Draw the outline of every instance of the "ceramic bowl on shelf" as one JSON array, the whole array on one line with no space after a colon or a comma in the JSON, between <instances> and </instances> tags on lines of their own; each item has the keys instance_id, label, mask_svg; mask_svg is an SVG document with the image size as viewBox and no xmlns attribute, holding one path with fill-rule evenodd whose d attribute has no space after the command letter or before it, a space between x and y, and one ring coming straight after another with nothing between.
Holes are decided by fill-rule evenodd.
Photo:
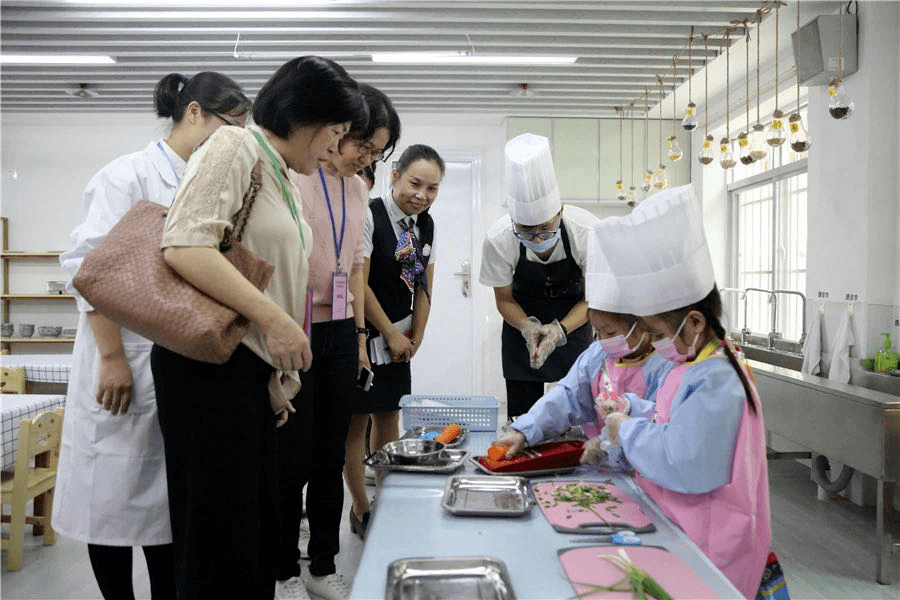
<instances>
[{"instance_id":1,"label":"ceramic bowl on shelf","mask_svg":"<svg viewBox=\"0 0 900 600\"><path fill-rule=\"evenodd\" d=\"M19 324L19 332L21 337L29 338L33 336L35 327L34 324Z\"/></svg>"},{"instance_id":2,"label":"ceramic bowl on shelf","mask_svg":"<svg viewBox=\"0 0 900 600\"><path fill-rule=\"evenodd\" d=\"M13 323L3 323L0 327L0 335L7 338L12 337L14 333L15 328Z\"/></svg>"},{"instance_id":3,"label":"ceramic bowl on shelf","mask_svg":"<svg viewBox=\"0 0 900 600\"><path fill-rule=\"evenodd\" d=\"M76 336L77 332L77 328L64 328L62 331L62 335L65 337L69 337L73 338Z\"/></svg>"},{"instance_id":4,"label":"ceramic bowl on shelf","mask_svg":"<svg viewBox=\"0 0 900 600\"><path fill-rule=\"evenodd\" d=\"M62 326L38 326L38 334L42 337L59 337L62 332Z\"/></svg>"}]
</instances>

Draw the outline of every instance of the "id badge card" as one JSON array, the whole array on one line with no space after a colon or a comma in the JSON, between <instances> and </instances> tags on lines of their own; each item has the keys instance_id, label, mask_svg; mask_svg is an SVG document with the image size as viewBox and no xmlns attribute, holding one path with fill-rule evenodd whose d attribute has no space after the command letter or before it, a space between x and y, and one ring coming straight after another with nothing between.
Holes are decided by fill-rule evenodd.
<instances>
[{"instance_id":1,"label":"id badge card","mask_svg":"<svg viewBox=\"0 0 900 600\"><path fill-rule=\"evenodd\" d=\"M332 275L332 311L331 320L342 320L347 318L348 275L346 272L334 272Z\"/></svg>"}]
</instances>

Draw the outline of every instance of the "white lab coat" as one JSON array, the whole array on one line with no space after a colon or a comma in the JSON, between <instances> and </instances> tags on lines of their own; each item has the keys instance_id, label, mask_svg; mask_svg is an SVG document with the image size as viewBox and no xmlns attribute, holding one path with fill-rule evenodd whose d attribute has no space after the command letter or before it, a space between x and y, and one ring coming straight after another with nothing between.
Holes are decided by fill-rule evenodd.
<instances>
[{"instance_id":1,"label":"white lab coat","mask_svg":"<svg viewBox=\"0 0 900 600\"><path fill-rule=\"evenodd\" d=\"M120 330L134 382L131 404L126 414L113 416L96 403L99 354L86 314L92 308L69 283L69 289L75 296L81 312L73 352L73 366L68 387L61 453L54 500L52 525L60 534L88 543L119 546L157 545L171 543L164 451L150 366L151 341L125 329ZM76 273L85 255L101 241L113 225L141 198L170 206L186 164L163 142L151 142L145 150L118 158L107 165L91 179L85 191L82 210L83 221L71 234L72 248L61 256L60 263L71 277Z\"/></svg>"}]
</instances>

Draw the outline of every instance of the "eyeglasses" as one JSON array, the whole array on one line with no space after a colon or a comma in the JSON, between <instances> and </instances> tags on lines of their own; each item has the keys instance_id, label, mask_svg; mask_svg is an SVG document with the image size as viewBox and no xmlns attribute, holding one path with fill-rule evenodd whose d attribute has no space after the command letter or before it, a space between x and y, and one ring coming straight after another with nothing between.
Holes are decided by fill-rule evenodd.
<instances>
[{"instance_id":1,"label":"eyeglasses","mask_svg":"<svg viewBox=\"0 0 900 600\"><path fill-rule=\"evenodd\" d=\"M360 153L364 155L368 155L371 161L373 162L381 160L384 156L384 150L377 150L375 146L369 143L358 145Z\"/></svg>"},{"instance_id":2,"label":"eyeglasses","mask_svg":"<svg viewBox=\"0 0 900 600\"><path fill-rule=\"evenodd\" d=\"M556 229L531 232L520 232L513 229L513 234L519 239L530 240L537 240L546 241L556 236L560 229Z\"/></svg>"},{"instance_id":3,"label":"eyeglasses","mask_svg":"<svg viewBox=\"0 0 900 600\"><path fill-rule=\"evenodd\" d=\"M227 125L238 127L242 127L243 126L238 123L230 121L217 113L211 113L225 123Z\"/></svg>"}]
</instances>

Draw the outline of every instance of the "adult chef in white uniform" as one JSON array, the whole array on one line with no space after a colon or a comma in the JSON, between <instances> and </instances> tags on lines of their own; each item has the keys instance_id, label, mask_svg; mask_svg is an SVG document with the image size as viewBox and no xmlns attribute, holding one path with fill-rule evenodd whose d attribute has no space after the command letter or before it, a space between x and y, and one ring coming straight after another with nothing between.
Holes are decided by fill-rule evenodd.
<instances>
[{"instance_id":1,"label":"adult chef in white uniform","mask_svg":"<svg viewBox=\"0 0 900 600\"><path fill-rule=\"evenodd\" d=\"M99 314L69 284L68 289L76 298L80 314L73 354L73 367L68 389L60 460L51 525L61 534L87 543L94 575L105 599L133 599L132 572L132 546L142 546L147 560L152 599L175 598L174 569L164 454L150 363L151 341L125 329ZM154 98L157 116L171 118L174 124L169 137L152 142L142 151L119 157L100 170L88 183L83 200L83 220L71 234L72 248L60 257L61 266L73 277L86 254L101 242L108 232L138 200L145 199L167 206L171 205L191 152L222 124L243 126L251 104L237 83L219 73L203 72L191 78L171 73L157 83Z\"/></svg>"},{"instance_id":2,"label":"adult chef in white uniform","mask_svg":"<svg viewBox=\"0 0 900 600\"><path fill-rule=\"evenodd\" d=\"M525 133L510 140L505 147L508 215L495 222L488 231L484 240L480 283L494 288L496 306L504 320L502 334L502 366L506 384L508 417L516 417L527 412L544 393L544 382L557 381L564 376L593 339L593 330L587 318L584 280L589 234L596 217L581 208L562 205L556 179L549 142L546 137Z\"/></svg>"}]
</instances>

